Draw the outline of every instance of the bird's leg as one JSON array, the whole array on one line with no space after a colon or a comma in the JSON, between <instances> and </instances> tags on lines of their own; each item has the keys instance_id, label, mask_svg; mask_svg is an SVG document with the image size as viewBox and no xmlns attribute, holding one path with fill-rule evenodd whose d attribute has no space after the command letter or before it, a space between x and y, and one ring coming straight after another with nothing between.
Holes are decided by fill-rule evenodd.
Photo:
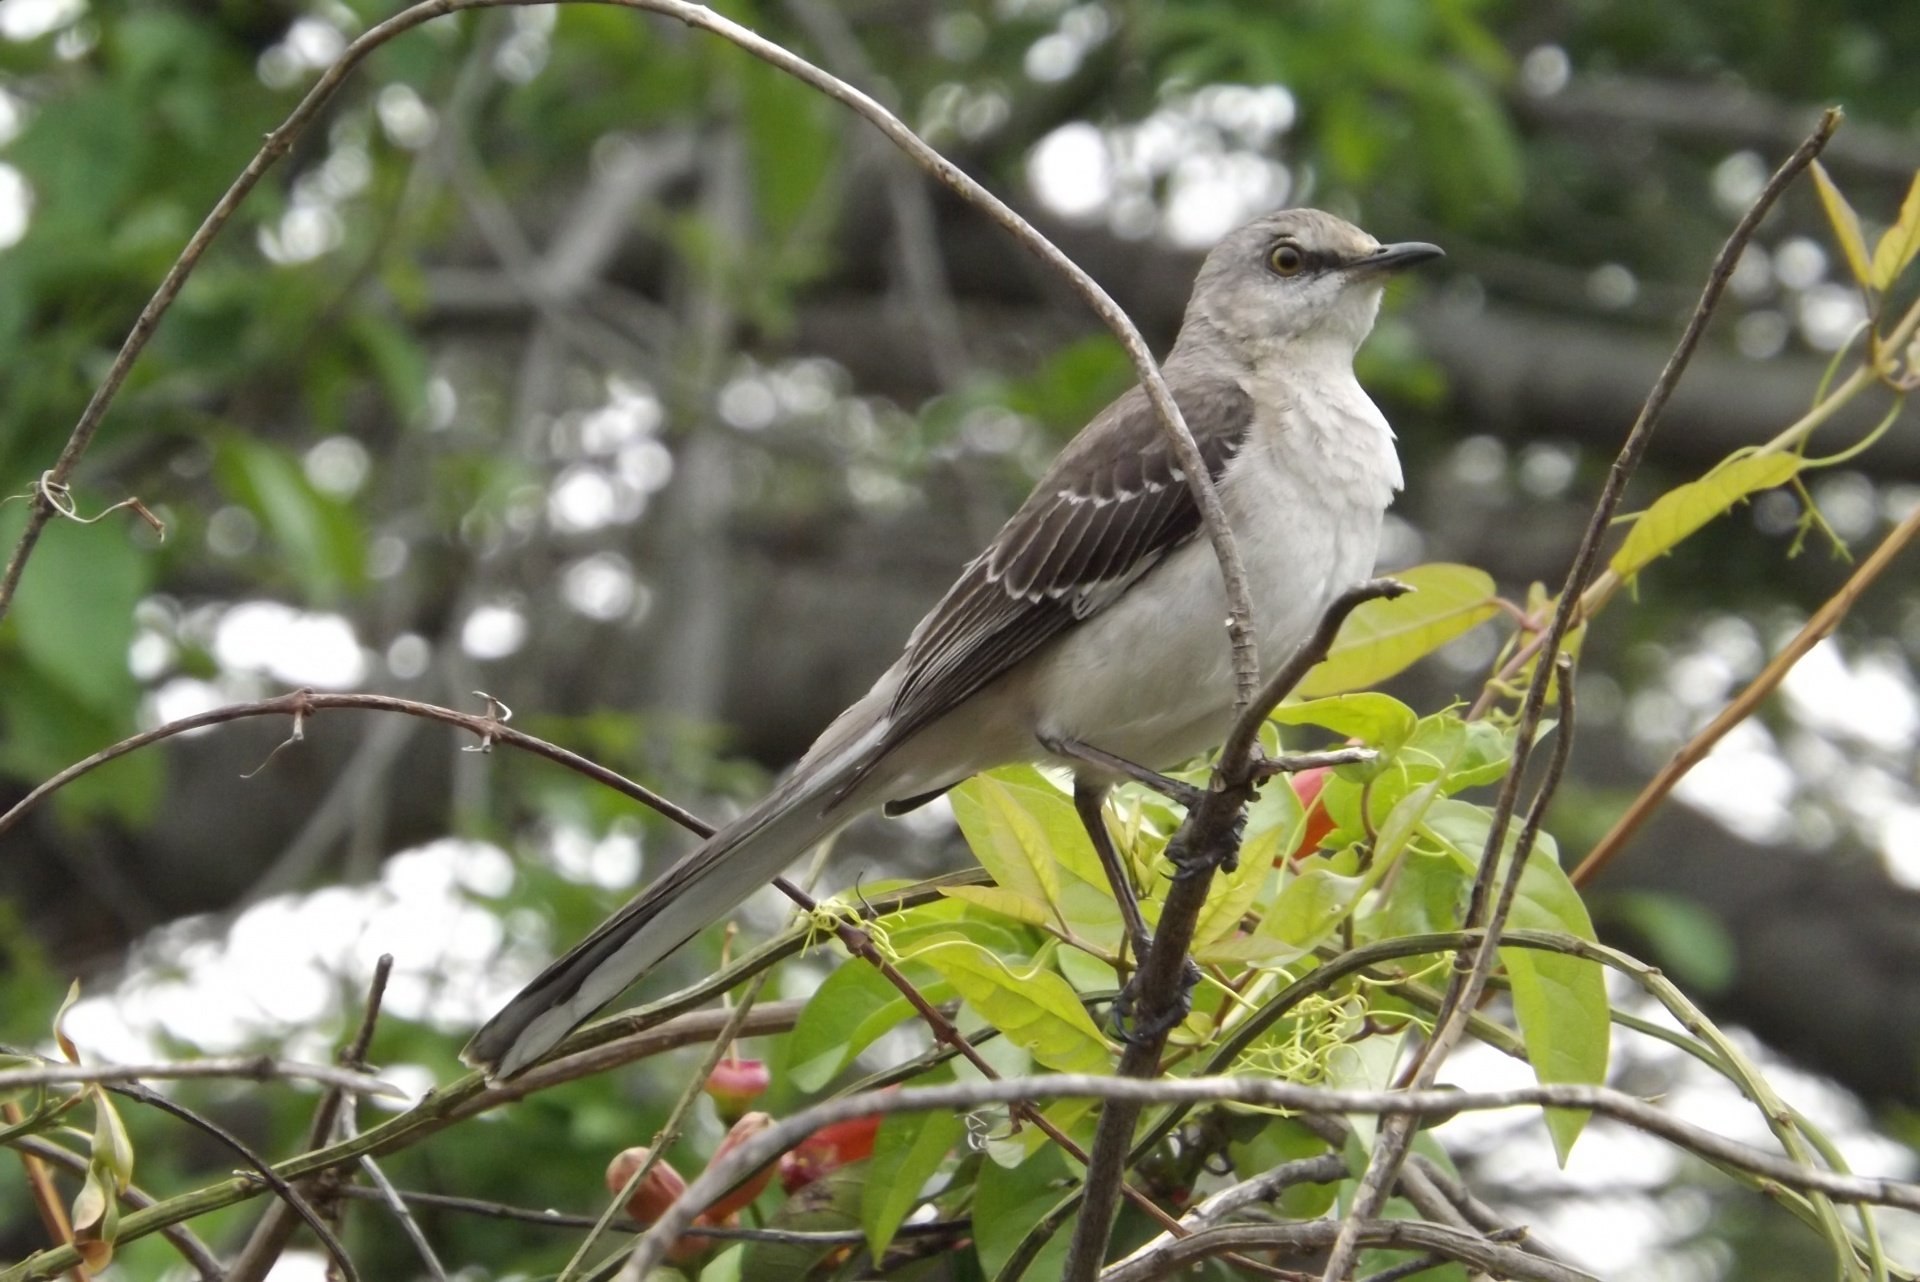
<instances>
[{"instance_id":1,"label":"bird's leg","mask_svg":"<svg viewBox=\"0 0 1920 1282\"><path fill-rule=\"evenodd\" d=\"M1104 819L1103 804L1108 788L1076 778L1073 793L1074 805L1105 872L1118 905L1128 940L1134 952L1136 965L1146 957L1151 941L1128 870L1113 841Z\"/></svg>"},{"instance_id":2,"label":"bird's leg","mask_svg":"<svg viewBox=\"0 0 1920 1282\"><path fill-rule=\"evenodd\" d=\"M1196 807L1204 795L1204 789L1167 776L1073 738L1043 734L1038 737L1040 744L1050 753L1083 766L1090 766L1141 784L1190 810Z\"/></svg>"}]
</instances>

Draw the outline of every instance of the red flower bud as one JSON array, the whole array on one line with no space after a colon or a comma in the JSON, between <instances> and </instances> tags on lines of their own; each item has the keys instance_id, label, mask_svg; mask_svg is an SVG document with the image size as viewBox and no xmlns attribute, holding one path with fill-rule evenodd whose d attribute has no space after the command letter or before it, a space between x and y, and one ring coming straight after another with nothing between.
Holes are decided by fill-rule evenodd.
<instances>
[{"instance_id":1,"label":"red flower bud","mask_svg":"<svg viewBox=\"0 0 1920 1282\"><path fill-rule=\"evenodd\" d=\"M779 1168L783 1188L790 1193L841 1167L871 1156L880 1120L880 1116L871 1116L830 1124L819 1129L780 1159Z\"/></svg>"},{"instance_id":2,"label":"red flower bud","mask_svg":"<svg viewBox=\"0 0 1920 1282\"><path fill-rule=\"evenodd\" d=\"M1320 796L1331 773L1330 767L1314 767L1291 776L1290 782L1306 814L1306 821L1300 840L1286 858L1296 860L1316 852L1324 840L1337 827Z\"/></svg>"},{"instance_id":3,"label":"red flower bud","mask_svg":"<svg viewBox=\"0 0 1920 1282\"><path fill-rule=\"evenodd\" d=\"M698 1223L718 1226L755 1200L771 1180L776 1163L769 1163L718 1199L698 1217ZM774 1118L763 1112L752 1112L744 1115L735 1123L716 1149L708 1165L716 1164L746 1141L774 1124Z\"/></svg>"},{"instance_id":4,"label":"red flower bud","mask_svg":"<svg viewBox=\"0 0 1920 1282\"><path fill-rule=\"evenodd\" d=\"M625 1210L630 1218L643 1225L652 1225L686 1192L687 1182L665 1158L655 1163L627 1199ZM622 1150L609 1164L605 1176L608 1189L617 1196L647 1159L651 1150L643 1145ZM695 1260L710 1248L710 1239L684 1235L668 1251L669 1259L677 1264ZM702 1216L696 1223L707 1223Z\"/></svg>"},{"instance_id":5,"label":"red flower bud","mask_svg":"<svg viewBox=\"0 0 1920 1282\"><path fill-rule=\"evenodd\" d=\"M751 1103L765 1093L770 1085L770 1073L764 1061L727 1058L720 1061L709 1075L704 1089L713 1100L720 1118L730 1123L739 1120Z\"/></svg>"},{"instance_id":6,"label":"red flower bud","mask_svg":"<svg viewBox=\"0 0 1920 1282\"><path fill-rule=\"evenodd\" d=\"M654 1164L640 1183L628 1196L625 1209L629 1217L638 1223L651 1225L685 1193L687 1183L675 1168L664 1158ZM620 1194L634 1174L647 1160L651 1151L643 1145L622 1150L610 1163L606 1172L606 1183L610 1193Z\"/></svg>"}]
</instances>

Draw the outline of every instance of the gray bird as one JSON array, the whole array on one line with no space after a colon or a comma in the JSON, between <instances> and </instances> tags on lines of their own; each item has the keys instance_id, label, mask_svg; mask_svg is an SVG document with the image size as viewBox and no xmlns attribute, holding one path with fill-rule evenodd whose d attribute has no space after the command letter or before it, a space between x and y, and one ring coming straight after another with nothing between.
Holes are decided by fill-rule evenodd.
<instances>
[{"instance_id":1,"label":"gray bird","mask_svg":"<svg viewBox=\"0 0 1920 1282\"><path fill-rule=\"evenodd\" d=\"M1125 883L1099 813L1103 795L1128 769L1172 767L1219 744L1231 724L1233 689L1222 578L1183 475L1145 394L1135 386L1096 416L1064 450L1017 511L911 634L902 657L830 726L768 797L692 851L537 977L474 1035L462 1058L498 1078L520 1072L674 950L723 916L827 834L876 806L899 814L984 770L1023 760L1064 764L1074 771L1076 804L1119 892ZM1384 512L1403 480L1388 423L1357 382L1351 361L1374 322L1388 275L1443 253L1429 243L1386 244L1325 212L1298 208L1260 218L1229 234L1205 259L1163 374L1207 463L1246 566L1259 653L1284 657L1307 637L1333 599L1372 571ZM1136 910L1126 922L1136 949L1146 944Z\"/></svg>"}]
</instances>

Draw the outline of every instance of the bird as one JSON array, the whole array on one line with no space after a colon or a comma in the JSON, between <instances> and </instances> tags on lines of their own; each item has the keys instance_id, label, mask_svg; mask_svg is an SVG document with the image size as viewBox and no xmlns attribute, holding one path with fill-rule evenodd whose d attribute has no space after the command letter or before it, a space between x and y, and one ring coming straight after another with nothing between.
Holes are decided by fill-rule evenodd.
<instances>
[{"instance_id":1,"label":"bird","mask_svg":"<svg viewBox=\"0 0 1920 1282\"><path fill-rule=\"evenodd\" d=\"M1105 791L1135 771L1172 768L1218 746L1230 728L1234 699L1224 580L1179 460L1145 393L1137 384L1092 418L1050 465L1027 498L909 635L902 656L827 728L766 798L714 833L537 976L476 1032L461 1057L496 1080L520 1073L648 971L825 837L868 810L904 813L982 771L1022 761L1063 766L1073 773L1075 804L1119 892L1124 879L1100 814ZM1385 512L1403 482L1392 429L1356 379L1352 360L1373 326L1389 276L1444 253L1427 242L1382 243L1339 216L1297 207L1260 216L1225 235L1206 256L1161 373L1209 470L1244 564L1258 652L1284 655L1308 637L1333 599L1368 576L1376 559ZM1145 928L1133 908L1124 927L1143 950Z\"/></svg>"}]
</instances>

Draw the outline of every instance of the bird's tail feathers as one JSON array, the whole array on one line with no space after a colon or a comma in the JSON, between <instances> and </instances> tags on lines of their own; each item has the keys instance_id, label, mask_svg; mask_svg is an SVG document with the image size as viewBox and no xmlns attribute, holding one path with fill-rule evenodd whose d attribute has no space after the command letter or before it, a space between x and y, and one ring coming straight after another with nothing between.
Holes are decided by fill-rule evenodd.
<instances>
[{"instance_id":1,"label":"bird's tail feathers","mask_svg":"<svg viewBox=\"0 0 1920 1282\"><path fill-rule=\"evenodd\" d=\"M845 785L866 775L883 727L876 725L867 733L846 736L828 752L814 752L753 809L714 833L573 948L548 966L472 1037L460 1058L496 1079L509 1078L546 1054L568 1033L707 926L720 919L826 835L864 809L859 796L846 796Z\"/></svg>"}]
</instances>

